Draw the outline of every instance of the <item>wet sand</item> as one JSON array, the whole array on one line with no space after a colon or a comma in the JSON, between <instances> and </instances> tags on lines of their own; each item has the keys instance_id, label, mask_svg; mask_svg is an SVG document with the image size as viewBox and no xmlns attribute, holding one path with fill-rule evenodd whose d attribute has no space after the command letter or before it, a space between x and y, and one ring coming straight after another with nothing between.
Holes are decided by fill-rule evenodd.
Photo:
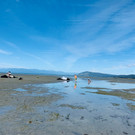
<instances>
[{"instance_id":1,"label":"wet sand","mask_svg":"<svg viewBox=\"0 0 135 135\"><path fill-rule=\"evenodd\" d=\"M18 78L0 78L0 135L58 135L113 135L117 134L122 135L134 135L135 127L135 117L134 112L135 108L134 101L135 96L134 93L134 89L109 89L105 87L93 87L89 85L85 87L84 83L88 84L85 80L81 86L81 82L77 81L77 87L78 88L74 89L74 82L72 81L68 83L57 83L57 76L50 76L28 75L16 75ZM18 80L19 77L23 77L23 80ZM112 82L107 81L111 84ZM128 107L126 109L125 105Z\"/></svg>"},{"instance_id":2,"label":"wet sand","mask_svg":"<svg viewBox=\"0 0 135 135\"><path fill-rule=\"evenodd\" d=\"M34 75L28 75L16 74L14 75L18 78L0 78L0 89L10 89L17 88L21 87L26 84L38 84L47 83L58 82L57 79L59 77L55 76L50 76ZM19 80L20 77L24 78L21 80Z\"/></svg>"},{"instance_id":3,"label":"wet sand","mask_svg":"<svg viewBox=\"0 0 135 135\"><path fill-rule=\"evenodd\" d=\"M38 128L39 124L43 122L43 117L35 111L36 106L37 107L41 107L49 105L53 102L57 101L57 100L62 98L63 97L59 94L49 93L49 89L41 87L37 87L34 85L41 84L58 82L57 79L59 77L53 76L49 76L29 75L16 75L17 78L0 78L0 135L23 135L21 134L30 135L38 134L36 131L35 133L31 131L31 125L34 121L36 126L32 128L37 128ZM23 78L23 80L19 80L19 76Z\"/></svg>"}]
</instances>

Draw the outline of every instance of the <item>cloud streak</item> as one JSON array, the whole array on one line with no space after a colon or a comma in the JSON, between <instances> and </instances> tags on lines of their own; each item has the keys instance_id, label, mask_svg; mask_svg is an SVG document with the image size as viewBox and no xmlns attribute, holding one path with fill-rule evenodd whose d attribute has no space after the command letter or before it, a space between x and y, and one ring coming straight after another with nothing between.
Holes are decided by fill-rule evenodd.
<instances>
[{"instance_id":1,"label":"cloud streak","mask_svg":"<svg viewBox=\"0 0 135 135\"><path fill-rule=\"evenodd\" d=\"M16 2L20 2L20 0L16 0Z\"/></svg>"},{"instance_id":2,"label":"cloud streak","mask_svg":"<svg viewBox=\"0 0 135 135\"><path fill-rule=\"evenodd\" d=\"M49 67L53 69L54 67L55 66L48 61L40 57L35 55L32 53L26 52L22 50L15 44L11 42L7 41L4 40L3 42L7 45L15 49L15 51L19 52L21 55L28 56L32 58L33 59L34 57L35 61L40 61L42 66L42 64L46 65L46 67ZM6 54L10 54L11 53L1 50L0 49L0 53ZM37 37L39 41L40 40L42 39L44 41L45 40L43 37L43 39L40 37L41 38Z\"/></svg>"},{"instance_id":3,"label":"cloud streak","mask_svg":"<svg viewBox=\"0 0 135 135\"><path fill-rule=\"evenodd\" d=\"M29 53L25 53L25 55L29 56L35 59L36 60L37 60L43 63L43 65L44 63L46 67L49 67L53 69L54 68L54 64L53 66L49 61L45 60L44 59L40 57Z\"/></svg>"},{"instance_id":4,"label":"cloud streak","mask_svg":"<svg viewBox=\"0 0 135 135\"><path fill-rule=\"evenodd\" d=\"M6 51L0 49L0 54L9 55L11 55L13 53Z\"/></svg>"},{"instance_id":5,"label":"cloud streak","mask_svg":"<svg viewBox=\"0 0 135 135\"><path fill-rule=\"evenodd\" d=\"M0 68L25 68L26 70L26 67L23 67L15 65L3 63L1 63L0 66Z\"/></svg>"},{"instance_id":6,"label":"cloud streak","mask_svg":"<svg viewBox=\"0 0 135 135\"><path fill-rule=\"evenodd\" d=\"M7 45L17 50L20 50L20 48L15 44L11 42L4 40L3 42Z\"/></svg>"}]
</instances>

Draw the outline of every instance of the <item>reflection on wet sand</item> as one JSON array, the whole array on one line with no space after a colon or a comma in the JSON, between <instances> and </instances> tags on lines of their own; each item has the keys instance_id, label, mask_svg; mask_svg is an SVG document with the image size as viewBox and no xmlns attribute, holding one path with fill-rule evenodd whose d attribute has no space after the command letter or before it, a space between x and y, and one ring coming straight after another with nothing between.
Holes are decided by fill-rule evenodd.
<instances>
[{"instance_id":1,"label":"reflection on wet sand","mask_svg":"<svg viewBox=\"0 0 135 135\"><path fill-rule=\"evenodd\" d=\"M77 81L75 81L74 88L75 90L77 87Z\"/></svg>"}]
</instances>

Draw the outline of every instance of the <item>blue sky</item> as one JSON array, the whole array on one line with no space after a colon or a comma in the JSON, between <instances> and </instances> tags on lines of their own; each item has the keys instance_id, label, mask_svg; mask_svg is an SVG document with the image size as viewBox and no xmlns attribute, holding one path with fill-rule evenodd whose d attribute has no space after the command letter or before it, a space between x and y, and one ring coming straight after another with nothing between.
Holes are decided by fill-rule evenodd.
<instances>
[{"instance_id":1,"label":"blue sky","mask_svg":"<svg viewBox=\"0 0 135 135\"><path fill-rule=\"evenodd\" d=\"M89 71L106 73L119 74L135 74L135 0L63 0L0 0L0 68L6 68L10 67L18 68L39 69L60 71L71 72L76 72Z\"/></svg>"}]
</instances>

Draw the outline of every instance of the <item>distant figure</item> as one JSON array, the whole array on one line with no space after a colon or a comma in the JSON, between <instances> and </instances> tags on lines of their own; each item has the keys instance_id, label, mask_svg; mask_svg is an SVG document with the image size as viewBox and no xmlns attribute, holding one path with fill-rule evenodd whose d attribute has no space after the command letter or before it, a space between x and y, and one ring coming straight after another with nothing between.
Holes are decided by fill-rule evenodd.
<instances>
[{"instance_id":1,"label":"distant figure","mask_svg":"<svg viewBox=\"0 0 135 135\"><path fill-rule=\"evenodd\" d=\"M7 74L6 74L8 78L11 78L11 72L9 70Z\"/></svg>"},{"instance_id":2,"label":"distant figure","mask_svg":"<svg viewBox=\"0 0 135 135\"><path fill-rule=\"evenodd\" d=\"M92 83L91 82L91 81L88 77L88 84Z\"/></svg>"},{"instance_id":3,"label":"distant figure","mask_svg":"<svg viewBox=\"0 0 135 135\"><path fill-rule=\"evenodd\" d=\"M77 75L75 73L74 79L75 77L75 81L77 81Z\"/></svg>"}]
</instances>

